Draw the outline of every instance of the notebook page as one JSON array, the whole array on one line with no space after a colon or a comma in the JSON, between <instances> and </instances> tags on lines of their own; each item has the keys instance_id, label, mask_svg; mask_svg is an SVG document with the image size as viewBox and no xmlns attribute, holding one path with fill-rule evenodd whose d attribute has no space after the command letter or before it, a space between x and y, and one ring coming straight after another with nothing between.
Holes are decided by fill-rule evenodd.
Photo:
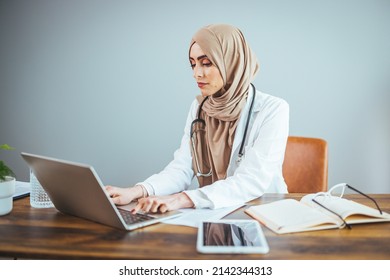
<instances>
[{"instance_id":1,"label":"notebook page","mask_svg":"<svg viewBox=\"0 0 390 280\"><path fill-rule=\"evenodd\" d=\"M317 226L328 224L327 228L339 226L339 222L335 219L325 214L299 202L293 199L285 199L265 204L259 205L249 207L246 212L263 223L266 226L277 233L281 233L301 231L312 229Z\"/></svg>"},{"instance_id":2,"label":"notebook page","mask_svg":"<svg viewBox=\"0 0 390 280\"><path fill-rule=\"evenodd\" d=\"M375 208L375 209L353 201L335 196L318 196L314 199L320 203L331 210L340 215L343 219L347 219L350 216L355 215L359 215L361 219L358 220L364 220L364 216L372 217L377 218L389 219L390 215L386 213L380 214L379 210ZM310 194L305 196L301 200L301 202L311 206L323 212L329 212L328 210L324 209L310 200L316 195L314 194Z\"/></svg>"}]
</instances>

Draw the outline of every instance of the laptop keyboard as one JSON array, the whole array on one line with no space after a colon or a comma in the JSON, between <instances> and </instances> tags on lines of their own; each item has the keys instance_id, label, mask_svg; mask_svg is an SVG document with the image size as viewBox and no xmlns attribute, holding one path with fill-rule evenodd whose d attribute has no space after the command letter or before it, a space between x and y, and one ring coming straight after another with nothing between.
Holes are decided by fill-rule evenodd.
<instances>
[{"instance_id":1,"label":"laptop keyboard","mask_svg":"<svg viewBox=\"0 0 390 280\"><path fill-rule=\"evenodd\" d=\"M117 208L119 212L123 218L125 222L125 223L130 225L136 223L138 223L144 221L155 219L155 217L154 217L139 213L133 214L129 211Z\"/></svg>"}]
</instances>

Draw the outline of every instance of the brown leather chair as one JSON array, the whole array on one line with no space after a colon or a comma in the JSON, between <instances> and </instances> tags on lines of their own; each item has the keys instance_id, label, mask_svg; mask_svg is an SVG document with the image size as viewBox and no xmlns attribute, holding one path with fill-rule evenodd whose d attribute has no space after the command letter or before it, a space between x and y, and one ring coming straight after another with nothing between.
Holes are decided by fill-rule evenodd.
<instances>
[{"instance_id":1,"label":"brown leather chair","mask_svg":"<svg viewBox=\"0 0 390 280\"><path fill-rule=\"evenodd\" d=\"M324 139L290 136L288 138L283 167L283 175L288 188L289 193L313 193L327 190L328 178L328 160L327 143Z\"/></svg>"}]
</instances>

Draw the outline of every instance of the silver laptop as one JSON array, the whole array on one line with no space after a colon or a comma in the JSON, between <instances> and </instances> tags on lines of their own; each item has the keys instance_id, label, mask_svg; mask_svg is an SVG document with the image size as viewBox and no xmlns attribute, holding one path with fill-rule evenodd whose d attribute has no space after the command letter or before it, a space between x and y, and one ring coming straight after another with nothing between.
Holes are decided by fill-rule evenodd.
<instances>
[{"instance_id":1,"label":"silver laptop","mask_svg":"<svg viewBox=\"0 0 390 280\"><path fill-rule=\"evenodd\" d=\"M21 153L22 156L33 171L42 186L48 194L54 205L60 212L86 219L117 228L125 230L132 230L157 223L167 219L175 217L182 213L179 211L172 211L162 214L150 214L140 213L134 214L130 213L131 205L120 207L115 206L111 200L96 172L92 166L26 153Z\"/></svg>"}]
</instances>

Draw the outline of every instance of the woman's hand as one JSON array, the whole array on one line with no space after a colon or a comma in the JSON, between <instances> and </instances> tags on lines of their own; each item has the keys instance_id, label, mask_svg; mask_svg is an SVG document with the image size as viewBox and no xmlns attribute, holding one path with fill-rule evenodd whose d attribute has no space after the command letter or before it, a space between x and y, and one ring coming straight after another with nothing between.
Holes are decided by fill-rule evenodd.
<instances>
[{"instance_id":1,"label":"woman's hand","mask_svg":"<svg viewBox=\"0 0 390 280\"><path fill-rule=\"evenodd\" d=\"M138 185L137 186L129 188L123 188L111 186L105 186L106 190L114 203L117 205L124 205L128 204L132 201L137 199L138 198L142 197L143 193L142 186Z\"/></svg>"},{"instance_id":2,"label":"woman's hand","mask_svg":"<svg viewBox=\"0 0 390 280\"><path fill-rule=\"evenodd\" d=\"M194 204L190 198L184 193L178 193L173 195L161 196L150 196L146 198L142 198L138 200L138 204L136 206L132 211L133 214L141 210L145 212L160 213L164 213L168 211L176 210L182 208L190 208L194 206Z\"/></svg>"}]
</instances>

